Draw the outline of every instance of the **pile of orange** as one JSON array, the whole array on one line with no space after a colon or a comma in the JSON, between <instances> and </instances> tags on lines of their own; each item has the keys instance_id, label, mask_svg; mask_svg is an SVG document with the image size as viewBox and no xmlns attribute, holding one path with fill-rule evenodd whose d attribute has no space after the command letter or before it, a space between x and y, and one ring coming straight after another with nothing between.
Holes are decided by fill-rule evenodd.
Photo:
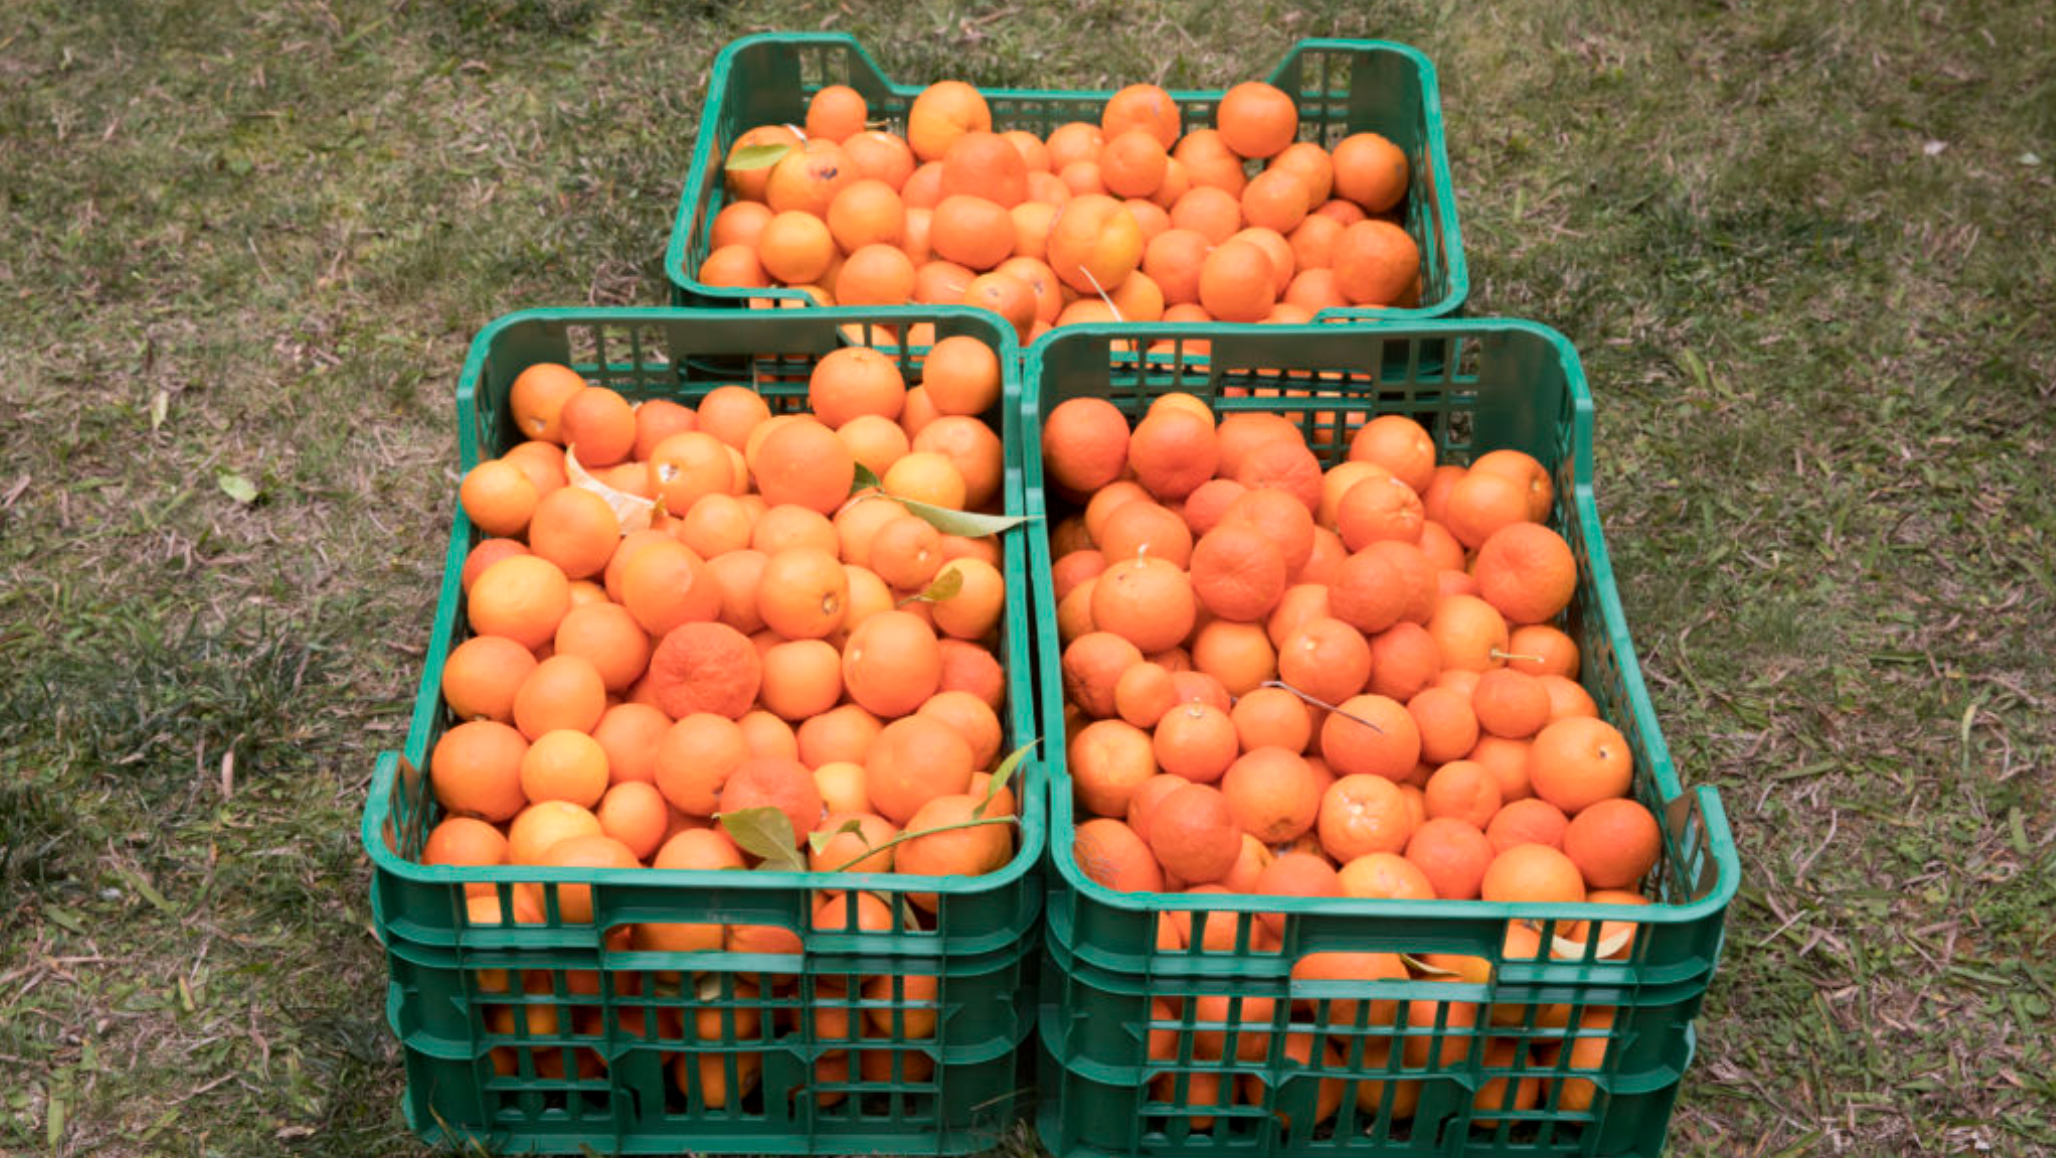
<instances>
[{"instance_id":1,"label":"pile of orange","mask_svg":"<svg viewBox=\"0 0 2056 1158\"><path fill-rule=\"evenodd\" d=\"M1405 415L1378 416L1349 432L1346 457L1325 470L1297 424L1277 413L1237 412L1219 420L1201 399L1177 393L1158 398L1134 427L1110 401L1067 399L1048 414L1042 444L1047 480L1080 508L1050 528L1067 718L1067 760L1079 816L1071 848L1084 874L1113 890L1218 895L1647 904L1638 889L1661 855L1658 821L1633 797L1631 747L1578 682L1579 646L1556 622L1574 597L1578 579L1573 549L1546 521L1555 497L1549 471L1525 452L1495 449L1467 465L1439 464L1430 433ZM1283 913L1163 911L1156 936L1163 950L1279 952ZM1491 965L1480 958L1368 952L1315 954L1296 963L1295 979L1487 979ZM1547 946L1535 925L1512 921L1501 959L1627 955L1632 923L1606 922L1594 947L1579 924L1558 922ZM1407 1023L1471 1027L1479 1016L1519 1019L1523 1012L1423 1000ZM1253 997L1240 1004L1239 1056L1267 1057L1270 1003ZM1151 1035L1152 1058L1222 1058L1223 1033L1203 1030L1184 1048L1170 1031ZM1223 1090L1215 1075L1179 1099L1188 1104L1261 1097L1261 1089ZM1593 1007L1582 1026L1596 1036L1577 1056L1597 1066L1611 1012ZM1305 1033L1286 1045L1303 1062L1350 1045ZM1486 1064L1512 1065L1518 1041L1491 1038ZM1368 1026L1393 1026L1396 1008L1373 1010ZM1175 1002L1158 1001L1153 1021L1176 1020ZM1454 1033L1447 1040L1461 1065L1470 1043ZM1369 1109L1389 1088L1362 1083ZM1519 1105L1534 1105L1538 1083L1517 1090ZM1352 1020L1355 1003L1336 1003L1331 1018ZM1561 1104L1590 1103L1588 1081ZM1477 1103L1497 1110L1503 1089Z\"/></svg>"},{"instance_id":2,"label":"pile of orange","mask_svg":"<svg viewBox=\"0 0 2056 1158\"><path fill-rule=\"evenodd\" d=\"M430 754L430 785L446 816L427 837L424 864L743 870L768 834L812 869L970 877L998 870L1014 856L1014 791L989 783L1002 751L1005 680L996 646L1006 591L996 539L945 535L901 499L952 509L995 508L1003 469L1000 439L982 418L1001 395L1001 366L992 348L968 336L937 342L911 389L896 362L870 347L846 346L822 358L810 375L806 412L773 415L764 397L740 385L714 388L694 408L661 399L636 404L558 364L532 365L513 383L508 405L525 441L464 475L459 501L485 537L468 555L461 578L470 635L450 651L440 675L454 719ZM612 931L624 949L799 952L799 934L776 926L644 923ZM935 894L907 893L905 911L883 894L823 890L813 905L813 928L881 930L933 918ZM540 886L470 885L470 919L475 923L541 922L549 900ZM576 924L594 920L589 886L557 886L555 919ZM852 493L859 463L884 480L884 489ZM752 817L757 838L737 840L735 817ZM529 1019L558 1016L554 1006L530 1005Z\"/></svg>"},{"instance_id":3,"label":"pile of orange","mask_svg":"<svg viewBox=\"0 0 2056 1158\"><path fill-rule=\"evenodd\" d=\"M1182 112L1169 92L1150 83L1127 86L1109 98L1099 120L1062 123L1044 139L1024 130L995 133L987 99L967 83L943 80L920 91L907 112L905 136L872 126L865 97L843 84L823 88L810 100L804 125L762 125L739 134L723 161L729 202L709 223L709 252L695 273L703 284L722 287L796 287L820 305L965 304L995 310L1025 341L1072 321L1305 322L1326 308L1418 305L1421 251L1402 225L1410 168L1405 152L1379 133L1357 132L1329 147L1296 139L1300 115L1291 95L1263 81L1238 84L1221 95L1212 127L1180 133Z\"/></svg>"}]
</instances>

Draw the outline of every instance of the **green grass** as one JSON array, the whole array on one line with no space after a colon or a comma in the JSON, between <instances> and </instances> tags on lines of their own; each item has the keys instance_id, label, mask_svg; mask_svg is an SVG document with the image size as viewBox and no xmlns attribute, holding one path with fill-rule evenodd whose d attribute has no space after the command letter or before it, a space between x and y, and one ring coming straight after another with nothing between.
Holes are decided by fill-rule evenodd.
<instances>
[{"instance_id":1,"label":"green grass","mask_svg":"<svg viewBox=\"0 0 2056 1158\"><path fill-rule=\"evenodd\" d=\"M1265 72L1299 36L1382 36L1417 44L1438 64L1473 285L1471 313L1535 317L1577 342L1598 400L1598 489L1628 617L1681 775L1722 789L1747 874L1670 1129L1675 1154L2052 1153L2056 710L2051 454L2056 445L2056 262L2045 236L2056 163L2056 31L2033 5L1514 4L1485 6L1316 4L738 5L472 0L446 4L37 3L0 28L0 691L0 1070L0 1153L412 1154L356 828L375 752L399 745L431 615L454 480L451 392L471 334L499 313L536 304L662 304L662 255L714 52L751 30L832 26L854 32L894 78L1033 87L1220 86Z\"/></svg>"}]
</instances>

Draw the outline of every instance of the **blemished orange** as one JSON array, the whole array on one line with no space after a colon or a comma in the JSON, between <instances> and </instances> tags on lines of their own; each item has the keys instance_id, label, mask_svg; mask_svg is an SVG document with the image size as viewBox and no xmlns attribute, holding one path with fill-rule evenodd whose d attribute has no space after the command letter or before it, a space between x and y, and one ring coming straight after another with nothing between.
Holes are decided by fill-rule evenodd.
<instances>
[{"instance_id":1,"label":"blemished orange","mask_svg":"<svg viewBox=\"0 0 2056 1158\"><path fill-rule=\"evenodd\" d=\"M719 622L687 622L663 635L652 655L647 679L656 705L676 720L700 712L709 712L735 719L747 712L756 699L762 677L761 657L747 636L733 628Z\"/></svg>"},{"instance_id":2,"label":"blemished orange","mask_svg":"<svg viewBox=\"0 0 2056 1158\"><path fill-rule=\"evenodd\" d=\"M810 770L793 757L778 755L753 755L742 762L729 776L721 789L719 807L723 814L764 807L775 808L784 814L791 828L795 847L803 845L826 811Z\"/></svg>"},{"instance_id":3,"label":"blemished orange","mask_svg":"<svg viewBox=\"0 0 2056 1158\"><path fill-rule=\"evenodd\" d=\"M567 366L555 363L536 363L524 369L509 387L508 405L516 426L525 438L562 444L561 413L566 401L587 386L585 379Z\"/></svg>"},{"instance_id":4,"label":"blemished orange","mask_svg":"<svg viewBox=\"0 0 2056 1158\"><path fill-rule=\"evenodd\" d=\"M831 141L807 141L772 165L765 187L765 202L777 214L791 211L804 212L819 220L824 217L835 196L854 179L840 148Z\"/></svg>"},{"instance_id":5,"label":"blemished orange","mask_svg":"<svg viewBox=\"0 0 2056 1158\"><path fill-rule=\"evenodd\" d=\"M1082 821L1074 830L1071 854L1082 872L1100 885L1121 892L1159 892L1164 886L1162 870L1146 843L1123 820L1107 817L1096 817Z\"/></svg>"}]
</instances>

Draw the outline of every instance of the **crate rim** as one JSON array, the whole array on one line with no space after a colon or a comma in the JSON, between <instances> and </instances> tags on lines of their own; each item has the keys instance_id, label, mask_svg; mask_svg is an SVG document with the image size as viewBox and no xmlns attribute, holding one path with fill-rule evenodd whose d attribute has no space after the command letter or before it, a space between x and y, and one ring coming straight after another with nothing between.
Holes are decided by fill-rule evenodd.
<instances>
[{"instance_id":1,"label":"crate rim","mask_svg":"<svg viewBox=\"0 0 2056 1158\"><path fill-rule=\"evenodd\" d=\"M1725 911L1739 890L1740 860L1716 785L1685 787L1678 781L1626 625L1601 528L1592 474L1590 417L1594 408L1580 358L1569 338L1551 326L1524 318L1430 318L1343 329L1363 341L1402 342L1523 333L1550 344L1563 364L1573 412L1588 419L1574 424L1574 502L1587 532L1591 574L1603 620L1615 647L1622 688L1652 751L1650 776L1661 794L1660 809L1666 812L1690 796L1698 805L1715 878L1705 895L1683 903L1652 903L1636 908L1636 924L1684 925ZM1066 884L1094 902L1138 913L1165 911L1273 912L1403 920L1498 920L1569 921L1624 917L1619 907L1593 904L1334 898L1115 891L1085 876L1058 830L1076 825L1065 754L1054 750L1046 758L1050 830L1049 856ZM1279 341L1336 329L1331 322L1294 325L1191 323L1118 324L1089 323L1055 329L1030 345L1024 356L1021 399L1024 487L1030 499L1045 493L1041 457L1043 360L1051 347L1074 342L1143 343L1156 338L1248 337ZM1040 632L1038 695L1048 708L1061 705L1056 641ZM1031 570L1047 567L1047 531L1030 534ZM1226 953L1194 955L1193 960L1228 959Z\"/></svg>"},{"instance_id":2,"label":"crate rim","mask_svg":"<svg viewBox=\"0 0 2056 1158\"><path fill-rule=\"evenodd\" d=\"M1414 68L1420 81L1423 117L1431 130L1428 143L1435 147L1422 149L1429 161L1429 183L1450 191L1451 201L1441 212L1448 285L1444 304L1428 307L1356 307L1332 311L1339 319L1404 323L1443 316L1461 309L1469 297L1470 283L1445 135L1440 129L1443 112L1438 71L1426 53L1408 43L1374 38L1309 37L1295 40L1264 79L1271 83L1301 52L1369 50L1397 54ZM674 288L699 287L699 281L685 270L686 250L700 188L711 171L712 142L704 105L664 258L666 277ZM833 31L765 31L730 40L717 54L709 73L708 93L719 94L716 82L728 74L734 57L747 49L764 43L791 43L845 46L901 96L911 96L926 86L894 81L852 33ZM979 89L982 95L1008 97L1042 97L1053 91L1076 98L1111 97L1119 88L1065 90ZM771 286L758 295L810 309L824 309L794 290ZM1178 102L1215 99L1225 90L1165 89Z\"/></svg>"},{"instance_id":3,"label":"crate rim","mask_svg":"<svg viewBox=\"0 0 2056 1158\"><path fill-rule=\"evenodd\" d=\"M504 331L523 324L556 322L595 325L703 321L720 325L767 326L775 318L805 318L805 324L825 326L839 334L843 325L914 323L953 320L991 328L1004 375L1019 372L1022 348L1016 332L991 311L965 305L908 303L899 305L813 307L807 310L741 310L676 305L598 306L531 306L494 316L471 336L454 395L458 424L458 470L467 470L481 460L472 414L493 340Z\"/></svg>"}]
</instances>

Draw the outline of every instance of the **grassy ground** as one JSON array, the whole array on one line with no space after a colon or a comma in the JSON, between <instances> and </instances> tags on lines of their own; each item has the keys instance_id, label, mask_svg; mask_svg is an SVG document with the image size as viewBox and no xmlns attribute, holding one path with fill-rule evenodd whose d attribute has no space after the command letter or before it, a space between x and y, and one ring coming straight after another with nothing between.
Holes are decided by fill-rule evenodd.
<instances>
[{"instance_id":1,"label":"grassy ground","mask_svg":"<svg viewBox=\"0 0 2056 1158\"><path fill-rule=\"evenodd\" d=\"M1673 751L1687 781L1721 786L1748 871L1670 1131L1675 1154L2052 1153L2056 750L2050 452L2056 433L2056 256L2045 242L2056 157L2056 28L2030 4L1754 4L1244 5L1076 0L1038 6L587 3L571 0L116 4L28 0L0 28L0 641L0 1100L0 1153L412 1154L356 828L374 752L398 745L430 618L454 483L450 393L471 333L500 312L535 304L663 302L661 257L714 52L747 31L832 26L855 32L895 78L1085 89L1140 79L1207 88L1262 74L1299 36L1385 36L1418 44L1439 64L1473 280L1472 311L1546 320L1579 344L1599 402L1599 488L1625 604Z\"/></svg>"}]
</instances>

